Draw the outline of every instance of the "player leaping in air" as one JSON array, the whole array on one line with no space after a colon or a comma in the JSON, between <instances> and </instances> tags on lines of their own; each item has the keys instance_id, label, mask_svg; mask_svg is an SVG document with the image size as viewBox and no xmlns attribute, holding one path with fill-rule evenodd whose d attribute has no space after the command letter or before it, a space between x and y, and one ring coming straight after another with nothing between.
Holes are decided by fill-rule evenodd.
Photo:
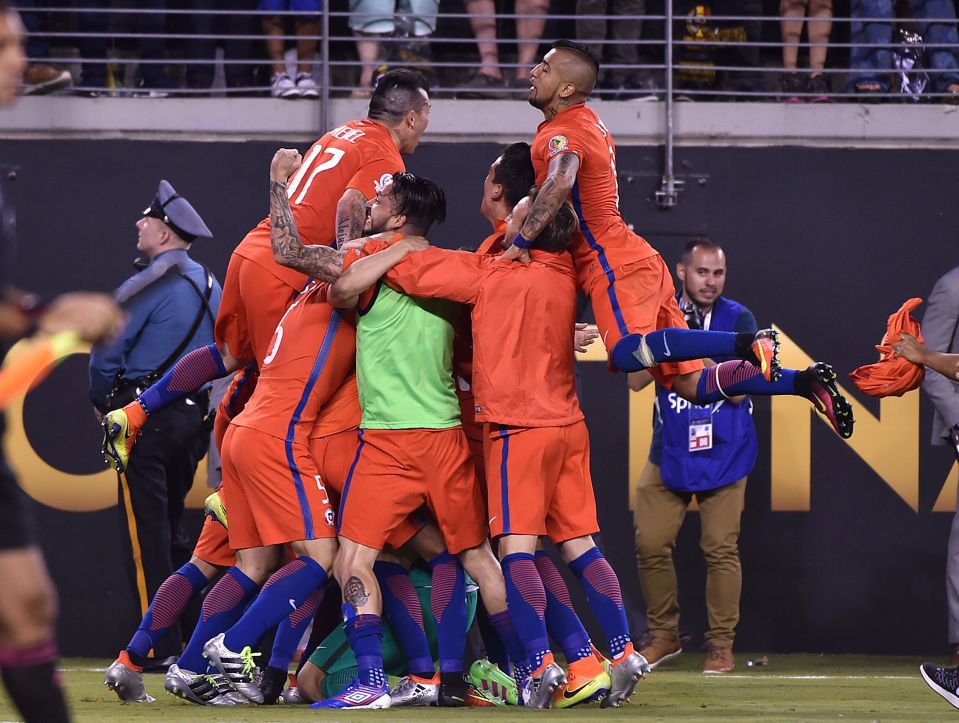
<instances>
[{"instance_id":1,"label":"player leaping in air","mask_svg":"<svg viewBox=\"0 0 959 723\"><path fill-rule=\"evenodd\" d=\"M671 274L657 251L627 226L619 211L615 145L611 134L594 110L584 104L596 81L599 61L585 45L560 39L531 72L528 101L545 115L531 147L539 191L523 224L513 236L506 258L527 261L527 250L568 198L579 217L580 231L571 248L580 287L589 295L595 316L612 368L625 372L648 369L660 383L694 404L705 404L743 394L804 396L827 418L840 437L851 437L854 422L850 406L837 388L835 371L827 364L817 362L805 370L780 370L776 353L778 344L775 332L763 329L757 335L688 329L675 301ZM699 359L733 355L744 361L728 361L705 370Z\"/></svg>"}]
</instances>

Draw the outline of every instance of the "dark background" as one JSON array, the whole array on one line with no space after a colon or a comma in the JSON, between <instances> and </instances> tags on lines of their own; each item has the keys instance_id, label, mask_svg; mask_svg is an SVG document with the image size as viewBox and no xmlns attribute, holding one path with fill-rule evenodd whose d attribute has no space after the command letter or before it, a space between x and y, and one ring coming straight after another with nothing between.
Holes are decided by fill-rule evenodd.
<instances>
[{"instance_id":1,"label":"dark background","mask_svg":"<svg viewBox=\"0 0 959 723\"><path fill-rule=\"evenodd\" d=\"M831 361L842 374L872 360L887 316L909 296L926 296L936 279L954 265L949 252L959 220L955 194L956 151L769 148L678 148L677 165L691 180L676 210L660 211L650 197L658 185L661 148L623 147L618 150L623 214L673 263L687 237L707 233L725 244L730 267L727 293L752 308L761 324L777 323L810 355ZM853 451L817 422L812 429L812 500L810 512L771 512L769 485L769 404L759 401L756 412L761 454L748 486L742 538L744 585L738 649L771 651L933 653L945 650L944 557L951 515L929 512L953 460L947 449L928 447L931 407L922 400L920 512L914 513ZM45 294L76 288L112 290L132 271L137 219L164 177L194 204L216 235L216 241L196 243L194 255L222 277L230 250L268 210L268 165L278 142L224 143L42 140L4 141L0 161L21 167L13 189L21 232L18 284ZM136 626L132 597L121 574L117 512L68 513L37 505L43 545L61 596L61 644L64 655L114 655ZM584 402L593 442L593 467L605 547L632 602L641 600L632 559L632 519L628 509L628 402L624 379L593 363L583 364ZM99 470L97 429L88 408L83 357L68 359L27 401L24 417L33 445L50 464L78 475ZM450 205L447 223L437 229L433 240L449 247L476 242L489 232L478 211L483 179L498 145L460 143L455 147L426 143L409 160L410 170L432 177L446 189ZM698 515L690 514L677 549L684 629L699 646L705 627L703 564L698 549ZM878 404L860 399L877 415Z\"/></svg>"}]
</instances>

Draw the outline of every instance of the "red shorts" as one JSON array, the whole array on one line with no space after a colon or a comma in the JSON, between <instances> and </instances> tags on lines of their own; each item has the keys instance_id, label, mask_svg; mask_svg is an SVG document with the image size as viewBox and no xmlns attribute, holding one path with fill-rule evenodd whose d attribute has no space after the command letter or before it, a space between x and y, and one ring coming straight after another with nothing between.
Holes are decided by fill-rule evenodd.
<instances>
[{"instance_id":1,"label":"red shorts","mask_svg":"<svg viewBox=\"0 0 959 723\"><path fill-rule=\"evenodd\" d=\"M448 429L361 430L359 445L345 485L340 506L339 534L363 546L381 549L393 533L424 503L430 508L443 534L449 551L454 554L481 544L488 536L484 507L467 441L460 426Z\"/></svg>"},{"instance_id":2,"label":"red shorts","mask_svg":"<svg viewBox=\"0 0 959 723\"><path fill-rule=\"evenodd\" d=\"M306 445L295 442L288 445L285 440L252 429L231 424L226 433L222 453L223 487L226 491L230 546L235 550L305 540L335 537L335 516L319 471Z\"/></svg>"},{"instance_id":3,"label":"red shorts","mask_svg":"<svg viewBox=\"0 0 959 723\"><path fill-rule=\"evenodd\" d=\"M213 438L218 450L222 450L225 434L231 420L241 412L251 397L256 387L258 372L255 365L251 364L236 373L218 405L214 421Z\"/></svg>"},{"instance_id":4,"label":"red shorts","mask_svg":"<svg viewBox=\"0 0 959 723\"><path fill-rule=\"evenodd\" d=\"M684 317L676 302L674 285L668 269L661 256L656 255L614 269L611 280L605 276L593 283L588 290L595 319L608 355L625 335L633 333L646 334L657 329L672 328L688 328ZM702 370L705 365L699 360L671 363L662 363L648 370L661 385L670 390L674 377Z\"/></svg>"},{"instance_id":5,"label":"red shorts","mask_svg":"<svg viewBox=\"0 0 959 723\"><path fill-rule=\"evenodd\" d=\"M235 552L230 548L227 529L210 517L206 515L201 532L192 554L212 566L229 567L235 564Z\"/></svg>"},{"instance_id":6,"label":"red shorts","mask_svg":"<svg viewBox=\"0 0 959 723\"><path fill-rule=\"evenodd\" d=\"M489 423L486 446L489 526L491 537L508 534L547 535L556 543L598 532L597 512L590 474L588 430L584 422L580 421L570 425L555 427L506 427Z\"/></svg>"}]
</instances>

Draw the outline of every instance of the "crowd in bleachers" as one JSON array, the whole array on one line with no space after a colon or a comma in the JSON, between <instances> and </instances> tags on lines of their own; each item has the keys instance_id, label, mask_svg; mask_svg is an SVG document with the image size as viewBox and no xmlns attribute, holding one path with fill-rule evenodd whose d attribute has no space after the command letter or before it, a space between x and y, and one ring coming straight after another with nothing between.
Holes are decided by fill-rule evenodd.
<instances>
[{"instance_id":1,"label":"crowd in bleachers","mask_svg":"<svg viewBox=\"0 0 959 723\"><path fill-rule=\"evenodd\" d=\"M412 66L427 74L438 93L464 98L525 97L529 72L543 40L569 36L590 44L604 56L605 68L596 96L607 99L660 98L665 85L665 7L661 0L332 0L329 9L329 78L322 69L323 10L321 0L142 0L19 0L29 34L25 93L70 92L89 95L266 94L286 98L318 98L325 82L332 96L366 97L376 76L387 67ZM764 99L823 102L837 96L866 101L896 98L959 100L958 43L955 0L839 0L834 6L832 0L678 0L673 6L675 89L688 99Z\"/></svg>"}]
</instances>

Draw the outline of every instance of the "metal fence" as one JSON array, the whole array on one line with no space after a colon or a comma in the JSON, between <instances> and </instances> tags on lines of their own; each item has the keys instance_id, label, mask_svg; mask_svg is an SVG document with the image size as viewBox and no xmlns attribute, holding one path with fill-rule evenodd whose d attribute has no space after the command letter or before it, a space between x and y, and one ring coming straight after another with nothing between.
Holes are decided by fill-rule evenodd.
<instances>
[{"instance_id":1,"label":"metal fence","mask_svg":"<svg viewBox=\"0 0 959 723\"><path fill-rule=\"evenodd\" d=\"M414 67L429 75L438 97L524 98L529 88L522 83L528 68L555 37L583 39L604 55L604 75L593 96L606 100L700 100L822 102L947 102L959 99L955 8L951 0L927 0L920 7L937 9L935 18L797 17L712 14L708 3L667 3L662 14L624 15L581 14L555 1L549 15L469 13L462 3L438 2L436 14L417 16L402 8L393 15L353 12L326 2L318 15L215 7L165 8L163 1L151 0L134 7L22 6L21 12L28 26L30 59L33 66L56 66L63 86L63 69L70 71L69 85L56 91L92 95L139 96L213 96L271 94L276 68L309 73L317 89L305 94L326 103L330 97L368 95L368 78L388 67ZM276 67L268 55L263 20L279 18L269 38L285 55ZM51 85L28 81L24 93L48 91ZM790 23L789 42L783 43L783 22ZM482 56L474 29L484 32ZM784 67L787 54L798 61L797 67ZM366 27L387 28L373 32L357 31ZM296 58L296 45L309 57ZM361 48L373 59L360 59ZM476 77L481 68L490 80ZM27 80L41 79L36 70Z\"/></svg>"}]
</instances>

